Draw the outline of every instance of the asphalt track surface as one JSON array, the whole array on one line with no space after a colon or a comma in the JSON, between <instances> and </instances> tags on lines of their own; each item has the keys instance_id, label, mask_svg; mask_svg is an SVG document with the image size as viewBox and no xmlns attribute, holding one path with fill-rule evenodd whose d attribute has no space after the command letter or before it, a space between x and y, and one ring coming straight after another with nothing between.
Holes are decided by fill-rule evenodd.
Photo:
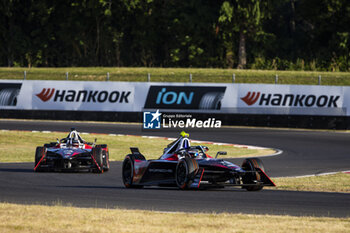
<instances>
[{"instance_id":1,"label":"asphalt track surface","mask_svg":"<svg viewBox=\"0 0 350 233\"><path fill-rule=\"evenodd\" d=\"M103 174L79 173L33 173L33 163L0 163L0 202L55 205L54 204L72 205L77 207L122 208L168 211L203 212L221 212L263 214L283 214L297 216L315 216L350 217L350 195L343 193L302 192L270 190L265 189L259 192L248 192L241 189L233 188L199 191L181 191L175 188L162 188L152 187L141 189L124 189L121 178L121 162L112 162L110 171ZM309 175L337 171L350 170L350 134L346 133L267 129L245 128L224 128L214 131L197 131L189 132L192 139L262 146L276 148L283 150L281 155L263 158L266 171L271 177ZM177 137L178 132L144 132L139 125L92 123L73 123L69 122L0 120L0 129L19 130L44 130L69 132L70 127L75 126L80 132L162 136ZM241 164L242 159L233 159L234 163ZM48 133L48 142L52 140Z\"/></svg>"}]
</instances>

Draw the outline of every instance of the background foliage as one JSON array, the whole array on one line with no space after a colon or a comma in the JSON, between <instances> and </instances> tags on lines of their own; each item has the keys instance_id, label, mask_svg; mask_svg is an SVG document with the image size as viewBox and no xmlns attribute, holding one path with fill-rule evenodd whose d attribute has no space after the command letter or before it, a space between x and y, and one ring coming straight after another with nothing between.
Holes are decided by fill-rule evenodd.
<instances>
[{"instance_id":1,"label":"background foliage","mask_svg":"<svg viewBox=\"0 0 350 233\"><path fill-rule=\"evenodd\" d=\"M263 69L297 70L350 71L350 1L344 0L231 0L227 1L195 0L71 0L7 0L0 3L0 66L57 67L79 66L190 67L244 68Z\"/></svg>"}]
</instances>

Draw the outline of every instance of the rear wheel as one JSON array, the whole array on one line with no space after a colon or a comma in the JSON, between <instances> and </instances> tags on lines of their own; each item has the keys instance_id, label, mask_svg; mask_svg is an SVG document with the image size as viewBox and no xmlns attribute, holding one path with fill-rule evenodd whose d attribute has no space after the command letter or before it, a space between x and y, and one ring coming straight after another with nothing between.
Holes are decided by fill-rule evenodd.
<instances>
[{"instance_id":1,"label":"rear wheel","mask_svg":"<svg viewBox=\"0 0 350 233\"><path fill-rule=\"evenodd\" d=\"M177 165L176 170L175 178L177 186L181 189L184 190L189 188L192 182L194 177L198 170L198 164L196 160L194 159L189 158L185 157L185 158L179 161Z\"/></svg>"},{"instance_id":2,"label":"rear wheel","mask_svg":"<svg viewBox=\"0 0 350 233\"><path fill-rule=\"evenodd\" d=\"M243 183L245 184L249 184L252 186L245 186L244 188L248 191L259 191L263 189L263 185L259 184L252 185L254 184L254 181L259 182L261 182L261 177L256 168L260 168L263 171L265 171L264 166L261 160L257 158L253 158L251 159L245 159L242 164L242 168L247 172L243 178Z\"/></svg>"},{"instance_id":3,"label":"rear wheel","mask_svg":"<svg viewBox=\"0 0 350 233\"><path fill-rule=\"evenodd\" d=\"M126 188L141 188L144 186L140 185L135 185L133 181L134 175L134 164L136 159L139 160L146 160L144 156L142 155L140 155L130 154L126 156L123 162L122 169L122 176L123 182Z\"/></svg>"},{"instance_id":4,"label":"rear wheel","mask_svg":"<svg viewBox=\"0 0 350 233\"><path fill-rule=\"evenodd\" d=\"M37 172L42 171L42 168L40 168L40 165L43 161L46 155L46 148L44 147L38 147L36 148L35 159L35 166L34 171Z\"/></svg>"}]
</instances>

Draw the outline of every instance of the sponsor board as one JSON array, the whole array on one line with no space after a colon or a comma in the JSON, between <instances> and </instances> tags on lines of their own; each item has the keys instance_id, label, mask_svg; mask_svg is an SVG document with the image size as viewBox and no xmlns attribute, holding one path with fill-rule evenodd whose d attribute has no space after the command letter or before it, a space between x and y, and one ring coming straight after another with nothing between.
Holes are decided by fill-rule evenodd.
<instances>
[{"instance_id":1,"label":"sponsor board","mask_svg":"<svg viewBox=\"0 0 350 233\"><path fill-rule=\"evenodd\" d=\"M221 108L221 101L224 96L226 88L225 86L187 86L151 85L149 89L147 97L144 108L157 109L197 109L220 110Z\"/></svg>"},{"instance_id":2,"label":"sponsor board","mask_svg":"<svg viewBox=\"0 0 350 233\"><path fill-rule=\"evenodd\" d=\"M130 82L92 82L75 81L1 80L0 85L0 109L7 109L90 111L135 112L145 112L154 113L157 109L164 114L169 112L178 113L204 113L235 114L303 115L350 116L350 87L342 86L291 85L257 84L246 84L172 83ZM173 121L169 120L167 125L175 125ZM193 125L192 120L188 124Z\"/></svg>"},{"instance_id":3,"label":"sponsor board","mask_svg":"<svg viewBox=\"0 0 350 233\"><path fill-rule=\"evenodd\" d=\"M33 86L32 103L32 109L62 109L67 110L104 111L125 111L132 109L134 97L134 87L130 85L117 84L112 82L107 85L105 83L75 82L70 85L61 82L53 84L41 83Z\"/></svg>"},{"instance_id":4,"label":"sponsor board","mask_svg":"<svg viewBox=\"0 0 350 233\"><path fill-rule=\"evenodd\" d=\"M20 89L18 96L16 109L43 110L67 110L72 111L76 110L81 111L133 111L135 90L133 85L127 83L107 82L91 82L69 81L22 81L22 86Z\"/></svg>"},{"instance_id":5,"label":"sponsor board","mask_svg":"<svg viewBox=\"0 0 350 233\"><path fill-rule=\"evenodd\" d=\"M223 102L223 106L226 112L250 114L270 114L305 115L346 115L347 106L345 105L344 98L344 92L350 91L350 89L345 87L325 86L290 85L272 85L242 84L238 84L235 88L228 89L228 95L225 95ZM227 101L231 98L237 103L234 104L227 104Z\"/></svg>"}]
</instances>

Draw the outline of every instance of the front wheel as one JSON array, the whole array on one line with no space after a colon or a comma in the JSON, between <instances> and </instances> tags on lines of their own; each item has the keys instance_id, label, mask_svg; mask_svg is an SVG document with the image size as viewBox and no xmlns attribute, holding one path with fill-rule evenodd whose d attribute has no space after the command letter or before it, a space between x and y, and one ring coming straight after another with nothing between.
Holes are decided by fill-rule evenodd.
<instances>
[{"instance_id":1,"label":"front wheel","mask_svg":"<svg viewBox=\"0 0 350 233\"><path fill-rule=\"evenodd\" d=\"M185 158L180 160L177 165L176 170L175 178L177 186L181 189L184 190L189 188L192 183L195 176L198 170L198 165L197 160L186 157Z\"/></svg>"},{"instance_id":2,"label":"front wheel","mask_svg":"<svg viewBox=\"0 0 350 233\"><path fill-rule=\"evenodd\" d=\"M126 188L141 188L144 186L140 185L134 184L133 180L134 176L134 165L135 159L140 160L145 160L145 157L142 155L138 155L130 154L126 156L123 162L122 169L122 176L123 182Z\"/></svg>"},{"instance_id":3,"label":"front wheel","mask_svg":"<svg viewBox=\"0 0 350 233\"><path fill-rule=\"evenodd\" d=\"M44 147L37 147L36 149L35 158L35 162L34 171L37 172L43 171L42 170L42 168L40 168L40 164L42 164L44 159L45 159L46 153L46 148Z\"/></svg>"},{"instance_id":4,"label":"front wheel","mask_svg":"<svg viewBox=\"0 0 350 233\"><path fill-rule=\"evenodd\" d=\"M263 189L263 185L256 183L260 183L262 182L261 177L257 170L257 168L259 168L263 171L265 171L264 166L261 160L257 158L253 158L249 159L245 159L242 164L242 168L248 172L244 175L243 179L243 183L250 185L243 187L248 191L259 191Z\"/></svg>"}]
</instances>

